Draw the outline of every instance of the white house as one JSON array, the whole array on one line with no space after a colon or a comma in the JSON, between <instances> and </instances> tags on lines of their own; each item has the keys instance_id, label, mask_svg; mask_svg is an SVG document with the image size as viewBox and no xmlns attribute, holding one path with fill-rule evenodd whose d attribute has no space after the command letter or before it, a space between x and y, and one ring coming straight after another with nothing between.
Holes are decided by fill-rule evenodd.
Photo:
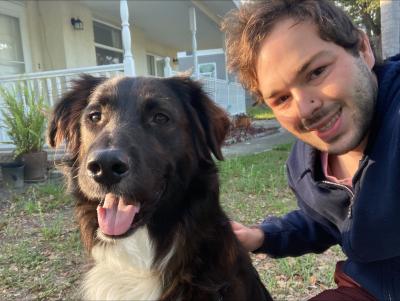
<instances>
[{"instance_id":1,"label":"white house","mask_svg":"<svg viewBox=\"0 0 400 301\"><path fill-rule=\"evenodd\" d=\"M49 0L0 0L0 85L12 85L19 81L23 81L44 94L50 105L66 90L71 79L82 73L87 73L110 76L124 72L123 57L131 51L134 64L134 76L170 76L179 70L179 59L176 53L184 51L194 53L193 60L197 60L197 52L209 49L224 49L224 37L218 26L222 18L229 10L237 8L239 1L233 0L142 0L122 1L112 0L71 0L67 1ZM220 79L208 78L203 80L212 98L232 114L242 113L245 109L244 101L245 93L239 84ZM125 49L124 40L121 36L123 27L129 28L130 38L125 35ZM0 130L0 141L6 140L5 132ZM199 76L195 67L194 76Z\"/></svg>"}]
</instances>

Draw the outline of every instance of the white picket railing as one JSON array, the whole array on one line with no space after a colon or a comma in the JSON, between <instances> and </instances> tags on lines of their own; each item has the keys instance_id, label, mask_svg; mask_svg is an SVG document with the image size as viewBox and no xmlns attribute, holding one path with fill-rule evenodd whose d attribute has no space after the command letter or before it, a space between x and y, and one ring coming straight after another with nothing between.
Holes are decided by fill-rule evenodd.
<instances>
[{"instance_id":1,"label":"white picket railing","mask_svg":"<svg viewBox=\"0 0 400 301\"><path fill-rule=\"evenodd\" d=\"M210 97L212 99L221 107L224 109L232 116L244 113L246 113L245 91L239 83L216 79L201 77L199 80L203 83L203 87Z\"/></svg>"},{"instance_id":2,"label":"white picket railing","mask_svg":"<svg viewBox=\"0 0 400 301\"><path fill-rule=\"evenodd\" d=\"M90 74L96 76L100 76L111 77L117 75L123 75L123 64L117 64L113 65L109 65L83 68L78 68L59 70L21 74L6 76L0 76L0 84L7 89L12 89L20 84L27 85L43 96L47 104L51 107L55 103L70 86L72 80L77 78L82 74ZM9 140L6 129L3 126L3 122L0 115L0 149L14 148L12 144L6 144ZM0 109L2 106L2 101L0 96Z\"/></svg>"},{"instance_id":3,"label":"white picket railing","mask_svg":"<svg viewBox=\"0 0 400 301\"><path fill-rule=\"evenodd\" d=\"M122 64L109 65L84 68L78 68L40 72L22 74L7 76L0 76L0 85L7 88L12 88L21 83L29 86L39 93L42 94L47 104L51 107L61 97L63 93L67 91L71 84L71 80L78 78L82 74L90 74L96 76L100 76L111 77L117 75L123 75L124 69L123 63ZM204 89L208 94L218 105L224 109L231 115L236 115L246 112L245 96L245 92L241 85L235 82L230 82L223 80L207 78L204 77L199 79L203 84ZM12 144L3 144L9 140L2 122L0 113L0 149L9 148L13 148ZM172 76L178 74L172 71L166 76ZM2 101L0 96L0 109L2 106Z\"/></svg>"},{"instance_id":4,"label":"white picket railing","mask_svg":"<svg viewBox=\"0 0 400 301\"><path fill-rule=\"evenodd\" d=\"M20 74L8 76L0 76L0 84L7 87L11 87L16 85L21 82L33 88L40 93L42 93L49 105L53 105L56 100L68 89L71 83L71 80L78 78L82 74L90 74L96 76L102 76L109 77L120 74L123 75L123 64L116 64L112 65L108 65L82 68L73 68L69 69L39 72Z\"/></svg>"},{"instance_id":5,"label":"white picket railing","mask_svg":"<svg viewBox=\"0 0 400 301\"><path fill-rule=\"evenodd\" d=\"M214 100L219 106L225 110L232 116L240 114L246 113L246 96L245 91L241 84L236 82L232 82L225 80L218 79L214 79L207 77L201 77L201 75L198 79L203 85L204 90L206 91L210 98ZM164 72L166 76L175 76L180 74L180 72L173 71L169 68L165 68ZM169 64L169 58L166 58L166 66L170 65ZM193 73L192 77L196 80L196 76Z\"/></svg>"}]
</instances>

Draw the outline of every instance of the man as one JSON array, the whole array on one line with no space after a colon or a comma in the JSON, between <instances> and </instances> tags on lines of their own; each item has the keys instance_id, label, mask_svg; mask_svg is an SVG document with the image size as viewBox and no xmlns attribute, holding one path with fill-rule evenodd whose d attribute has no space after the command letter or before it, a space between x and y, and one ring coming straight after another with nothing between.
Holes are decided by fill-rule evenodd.
<instances>
[{"instance_id":1,"label":"man","mask_svg":"<svg viewBox=\"0 0 400 301\"><path fill-rule=\"evenodd\" d=\"M232 221L232 226L238 238L249 251L264 252L273 257L298 256L311 252L319 253L338 243L349 259L336 265L335 278L338 287L321 293L311 300L400 300L400 61L396 57L382 64L376 64L367 36L355 27L345 13L327 0L269 0L250 3L229 14L225 19L222 27L226 33L228 64L231 70L237 73L240 81L261 101L271 107L279 123L298 138L287 161L288 182L297 197L299 209L281 217L270 217L258 226L248 227Z\"/></svg>"}]
</instances>

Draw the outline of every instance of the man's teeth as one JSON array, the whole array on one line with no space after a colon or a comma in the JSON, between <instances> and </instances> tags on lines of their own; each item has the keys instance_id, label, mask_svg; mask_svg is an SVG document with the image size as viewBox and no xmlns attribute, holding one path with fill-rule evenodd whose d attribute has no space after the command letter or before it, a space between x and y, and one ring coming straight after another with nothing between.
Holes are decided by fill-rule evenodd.
<instances>
[{"instance_id":1,"label":"man's teeth","mask_svg":"<svg viewBox=\"0 0 400 301\"><path fill-rule=\"evenodd\" d=\"M328 130L333 126L340 116L340 112L342 111L338 111L325 126L319 129L320 132L324 132Z\"/></svg>"}]
</instances>

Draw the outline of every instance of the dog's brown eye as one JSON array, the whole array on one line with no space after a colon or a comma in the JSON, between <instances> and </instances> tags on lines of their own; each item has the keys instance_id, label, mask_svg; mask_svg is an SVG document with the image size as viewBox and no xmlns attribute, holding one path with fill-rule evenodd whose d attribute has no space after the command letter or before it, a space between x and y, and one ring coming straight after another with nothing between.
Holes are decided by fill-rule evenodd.
<instances>
[{"instance_id":1,"label":"dog's brown eye","mask_svg":"<svg viewBox=\"0 0 400 301\"><path fill-rule=\"evenodd\" d=\"M157 123L158 124L164 124L168 122L169 121L169 117L162 113L156 113L153 118L153 122Z\"/></svg>"},{"instance_id":2,"label":"dog's brown eye","mask_svg":"<svg viewBox=\"0 0 400 301\"><path fill-rule=\"evenodd\" d=\"M88 115L88 119L93 123L98 123L101 119L101 113L99 112L92 112Z\"/></svg>"}]
</instances>

